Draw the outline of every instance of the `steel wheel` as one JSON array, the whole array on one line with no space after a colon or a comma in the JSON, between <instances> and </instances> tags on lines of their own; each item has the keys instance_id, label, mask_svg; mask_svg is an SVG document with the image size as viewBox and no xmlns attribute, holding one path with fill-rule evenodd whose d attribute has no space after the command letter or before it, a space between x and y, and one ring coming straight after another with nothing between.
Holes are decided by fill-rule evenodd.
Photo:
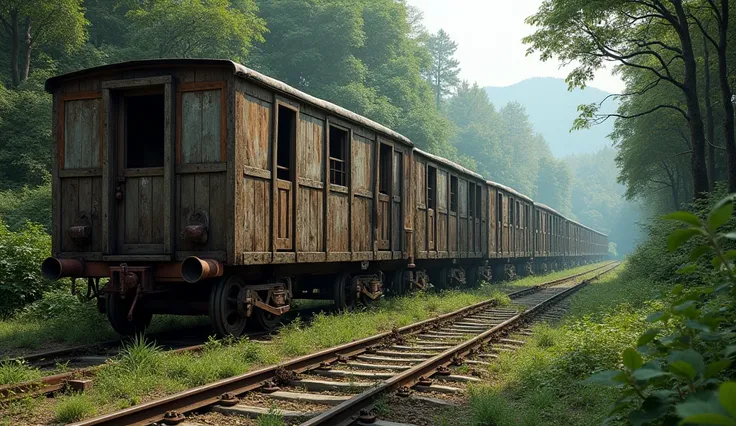
<instances>
[{"instance_id":1,"label":"steel wheel","mask_svg":"<svg viewBox=\"0 0 736 426\"><path fill-rule=\"evenodd\" d=\"M337 276L334 285L334 300L337 310L341 312L352 311L355 309L358 298L357 286L350 274L345 273Z\"/></svg>"},{"instance_id":2,"label":"steel wheel","mask_svg":"<svg viewBox=\"0 0 736 426\"><path fill-rule=\"evenodd\" d=\"M271 331L280 325L282 317L271 313L261 309L254 308L253 312L251 316L251 320L254 320L259 330L267 331Z\"/></svg>"},{"instance_id":3,"label":"steel wheel","mask_svg":"<svg viewBox=\"0 0 736 426\"><path fill-rule=\"evenodd\" d=\"M113 329L118 333L124 335L132 335L145 332L145 330L150 324L152 318L152 314L146 311L139 300L133 314L133 320L129 321L127 316L131 306L133 299L132 295L124 299L118 294L107 293L105 296L105 310L109 321Z\"/></svg>"},{"instance_id":4,"label":"steel wheel","mask_svg":"<svg viewBox=\"0 0 736 426\"><path fill-rule=\"evenodd\" d=\"M221 279L212 289L210 293L210 298L209 313L214 330L221 337L230 336L239 337L243 332L247 322L247 317L239 305L244 298L246 286L244 281L239 276L232 276Z\"/></svg>"}]
</instances>

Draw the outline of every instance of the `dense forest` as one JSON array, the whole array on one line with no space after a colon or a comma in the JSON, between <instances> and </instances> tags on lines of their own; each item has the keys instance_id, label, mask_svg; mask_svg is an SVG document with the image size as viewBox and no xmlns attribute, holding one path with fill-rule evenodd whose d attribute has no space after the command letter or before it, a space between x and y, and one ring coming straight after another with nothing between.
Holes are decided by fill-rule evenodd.
<instances>
[{"instance_id":1,"label":"dense forest","mask_svg":"<svg viewBox=\"0 0 736 426\"><path fill-rule=\"evenodd\" d=\"M405 134L421 148L457 161L493 180L510 186L604 232L614 232L624 209L627 217L636 217L633 208L618 197L624 191L616 185L612 150L569 160L554 158L545 139L536 132L521 104L492 105L484 89L458 78L461 65L454 57L457 45L443 30L431 34L423 25L422 11L398 0L319 1L315 0L0 0L0 162L0 217L13 230L30 220L49 226L50 98L42 89L45 78L83 68L128 60L164 57L227 57L364 115ZM631 232L623 239L612 238L622 248L631 246ZM605 178L594 177L604 169Z\"/></svg>"}]
</instances>

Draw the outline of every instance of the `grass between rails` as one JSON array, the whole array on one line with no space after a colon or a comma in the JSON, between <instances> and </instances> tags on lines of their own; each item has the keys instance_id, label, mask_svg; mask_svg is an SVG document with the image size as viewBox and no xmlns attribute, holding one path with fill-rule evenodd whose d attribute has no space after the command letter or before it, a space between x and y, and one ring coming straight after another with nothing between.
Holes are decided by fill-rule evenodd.
<instances>
[{"instance_id":1,"label":"grass between rails","mask_svg":"<svg viewBox=\"0 0 736 426\"><path fill-rule=\"evenodd\" d=\"M598 425L606 418L611 405L620 395L616 389L583 383L595 371L616 367L623 349L635 343L641 331L647 328L646 315L662 307L659 298L663 285L636 278L624 271L624 265L612 274L592 283L572 297L569 311L565 319L556 326L535 325L533 336L520 338L528 343L514 354L504 354L489 368L490 378L485 384L471 388L468 409L461 411L463 422L451 424L530 426L542 424L571 426Z\"/></svg>"},{"instance_id":2,"label":"grass between rails","mask_svg":"<svg viewBox=\"0 0 736 426\"><path fill-rule=\"evenodd\" d=\"M373 335L448 312L491 298L508 304L508 297L498 291L498 286L486 285L479 289L436 293L422 293L405 297L383 300L373 310L336 315L317 314L308 325L298 320L284 327L270 344L265 344L242 340L209 342L205 350L198 354L174 354L162 352L152 344L141 340L131 343L115 363L111 363L96 375L94 388L86 394L69 394L43 404L26 401L4 408L10 425L18 420L19 411L24 416L34 412L33 418L42 423L71 421L126 407L151 399L247 372L255 368ZM554 279L548 276L526 279L529 286Z\"/></svg>"}]
</instances>

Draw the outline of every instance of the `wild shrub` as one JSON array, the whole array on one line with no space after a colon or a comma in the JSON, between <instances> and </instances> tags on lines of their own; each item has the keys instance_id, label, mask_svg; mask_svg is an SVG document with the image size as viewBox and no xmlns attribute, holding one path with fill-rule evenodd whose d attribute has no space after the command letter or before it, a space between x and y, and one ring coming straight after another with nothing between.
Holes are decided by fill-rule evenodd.
<instances>
[{"instance_id":1,"label":"wild shrub","mask_svg":"<svg viewBox=\"0 0 736 426\"><path fill-rule=\"evenodd\" d=\"M0 216L7 225L12 231L18 231L28 222L41 224L48 233L51 233L51 184L50 177L47 172L43 184L35 187L24 186L23 188L0 191Z\"/></svg>"},{"instance_id":2,"label":"wild shrub","mask_svg":"<svg viewBox=\"0 0 736 426\"><path fill-rule=\"evenodd\" d=\"M689 261L688 255L699 243L693 241L685 242L682 250L668 250L667 241L669 236L678 229L678 224L662 217L653 219L643 227L647 237L628 259L627 273L634 277L646 278L656 282L675 282L687 285L709 283L714 277L714 271L710 268L705 267L707 260L703 259L701 263L703 267L686 276L676 273L678 268ZM693 202L688 208L688 211L702 221L706 219L713 206L726 196L726 189L724 185L719 185L707 198ZM731 219L726 225L732 228L736 227L736 219ZM727 246L734 246L728 242Z\"/></svg>"},{"instance_id":3,"label":"wild shrub","mask_svg":"<svg viewBox=\"0 0 736 426\"><path fill-rule=\"evenodd\" d=\"M734 265L736 251L725 248L736 238L736 232L727 232L725 225L732 220L736 198L734 193L714 205L704 219L693 213L681 211L667 215L664 219L687 225L671 232L667 238L667 249L673 253L689 242L685 264L677 270L678 275L685 277L692 275L712 277L705 285L695 286L675 285L669 292L663 309L648 316L649 328L638 338L636 348L628 347L622 351L622 369L599 372L590 378L589 382L617 386L623 390L611 413L612 420L624 417L634 425L656 422L668 423L736 425L736 382L727 380L733 378L731 366L736 350L734 343L733 321L736 310L736 271ZM701 271L704 264L708 265L707 270Z\"/></svg>"},{"instance_id":4,"label":"wild shrub","mask_svg":"<svg viewBox=\"0 0 736 426\"><path fill-rule=\"evenodd\" d=\"M54 409L54 420L59 423L66 424L78 421L83 418L88 417L96 413L97 410L96 405L90 397L81 393L61 397Z\"/></svg>"},{"instance_id":5,"label":"wild shrub","mask_svg":"<svg viewBox=\"0 0 736 426\"><path fill-rule=\"evenodd\" d=\"M51 239L41 225L28 223L16 232L11 231L0 218L0 318L5 318L24 306L40 298L44 292L52 288L54 283L44 278L40 272L40 266L42 262L51 252Z\"/></svg>"}]
</instances>

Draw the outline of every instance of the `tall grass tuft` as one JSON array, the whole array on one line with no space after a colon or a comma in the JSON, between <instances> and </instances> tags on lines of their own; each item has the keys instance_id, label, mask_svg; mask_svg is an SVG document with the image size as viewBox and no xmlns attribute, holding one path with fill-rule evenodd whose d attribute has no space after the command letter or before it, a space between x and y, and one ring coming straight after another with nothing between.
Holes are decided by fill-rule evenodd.
<instances>
[{"instance_id":1,"label":"tall grass tuft","mask_svg":"<svg viewBox=\"0 0 736 426\"><path fill-rule=\"evenodd\" d=\"M56 422L66 424L78 421L86 417L88 417L96 413L96 406L91 398L85 394L80 393L62 397L61 397L55 407L54 412L54 418Z\"/></svg>"},{"instance_id":2,"label":"tall grass tuft","mask_svg":"<svg viewBox=\"0 0 736 426\"><path fill-rule=\"evenodd\" d=\"M30 367L28 364L20 360L9 360L4 362L0 362L0 385L5 385L14 384L36 379L41 377L41 373L38 369Z\"/></svg>"}]
</instances>

